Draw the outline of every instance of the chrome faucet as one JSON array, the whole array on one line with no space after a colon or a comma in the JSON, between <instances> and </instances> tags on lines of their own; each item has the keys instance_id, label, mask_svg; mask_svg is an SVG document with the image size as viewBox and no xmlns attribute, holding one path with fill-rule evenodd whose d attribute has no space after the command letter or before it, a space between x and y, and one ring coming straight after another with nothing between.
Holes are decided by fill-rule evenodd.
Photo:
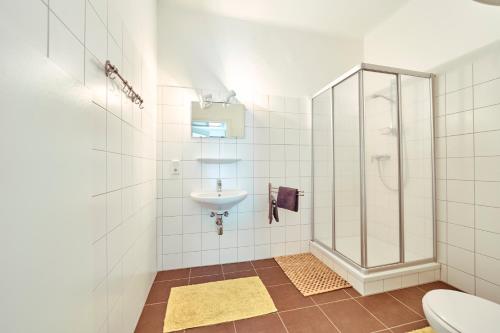
<instances>
[{"instance_id":1,"label":"chrome faucet","mask_svg":"<svg viewBox=\"0 0 500 333\"><path fill-rule=\"evenodd\" d=\"M221 179L217 179L217 192L222 192L222 183Z\"/></svg>"}]
</instances>

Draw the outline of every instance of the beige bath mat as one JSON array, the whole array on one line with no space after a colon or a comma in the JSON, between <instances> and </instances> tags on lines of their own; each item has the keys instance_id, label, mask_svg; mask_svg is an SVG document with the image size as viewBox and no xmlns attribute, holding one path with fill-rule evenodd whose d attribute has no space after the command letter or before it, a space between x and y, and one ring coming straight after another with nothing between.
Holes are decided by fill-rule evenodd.
<instances>
[{"instance_id":1,"label":"beige bath mat","mask_svg":"<svg viewBox=\"0 0 500 333\"><path fill-rule=\"evenodd\" d=\"M277 257L275 259L284 272L295 286L304 296L308 296L344 288L352 287L349 283L310 253L304 253L306 254L301 254Z\"/></svg>"},{"instance_id":2,"label":"beige bath mat","mask_svg":"<svg viewBox=\"0 0 500 333\"><path fill-rule=\"evenodd\" d=\"M171 332L196 327L211 325L253 317L270 313L277 311L272 299L259 277L244 278L198 284L172 288L168 301L163 332Z\"/></svg>"}]
</instances>

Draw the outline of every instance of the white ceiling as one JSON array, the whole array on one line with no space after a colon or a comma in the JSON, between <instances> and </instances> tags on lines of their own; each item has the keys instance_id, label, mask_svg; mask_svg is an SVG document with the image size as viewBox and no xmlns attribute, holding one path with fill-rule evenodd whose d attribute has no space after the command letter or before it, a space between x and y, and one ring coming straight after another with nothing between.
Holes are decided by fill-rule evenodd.
<instances>
[{"instance_id":1,"label":"white ceiling","mask_svg":"<svg viewBox=\"0 0 500 333\"><path fill-rule=\"evenodd\" d=\"M172 5L187 9L211 13L211 14L254 22L298 29L351 37L361 37L382 21L408 2L408 0L161 0L168 1Z\"/></svg>"}]
</instances>

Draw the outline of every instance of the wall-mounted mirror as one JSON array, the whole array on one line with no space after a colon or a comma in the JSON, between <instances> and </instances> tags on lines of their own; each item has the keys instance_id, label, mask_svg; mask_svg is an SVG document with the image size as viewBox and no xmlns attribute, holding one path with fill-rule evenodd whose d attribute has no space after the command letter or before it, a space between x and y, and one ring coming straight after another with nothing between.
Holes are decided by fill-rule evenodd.
<instances>
[{"instance_id":1,"label":"wall-mounted mirror","mask_svg":"<svg viewBox=\"0 0 500 333\"><path fill-rule=\"evenodd\" d=\"M191 107L191 117L192 137L208 137L231 138L240 138L244 137L245 121L245 108L243 104L213 103L202 108L199 102L192 102Z\"/></svg>"}]
</instances>

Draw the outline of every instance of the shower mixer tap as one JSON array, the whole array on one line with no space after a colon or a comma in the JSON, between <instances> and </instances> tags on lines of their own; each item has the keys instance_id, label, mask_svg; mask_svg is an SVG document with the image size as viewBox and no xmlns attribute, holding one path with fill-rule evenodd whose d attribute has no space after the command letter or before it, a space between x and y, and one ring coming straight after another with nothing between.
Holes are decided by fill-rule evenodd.
<instances>
[{"instance_id":1,"label":"shower mixer tap","mask_svg":"<svg viewBox=\"0 0 500 333\"><path fill-rule=\"evenodd\" d=\"M391 156L392 155L384 154L376 154L371 156L371 162L375 161L379 161L378 162L390 160Z\"/></svg>"}]
</instances>

